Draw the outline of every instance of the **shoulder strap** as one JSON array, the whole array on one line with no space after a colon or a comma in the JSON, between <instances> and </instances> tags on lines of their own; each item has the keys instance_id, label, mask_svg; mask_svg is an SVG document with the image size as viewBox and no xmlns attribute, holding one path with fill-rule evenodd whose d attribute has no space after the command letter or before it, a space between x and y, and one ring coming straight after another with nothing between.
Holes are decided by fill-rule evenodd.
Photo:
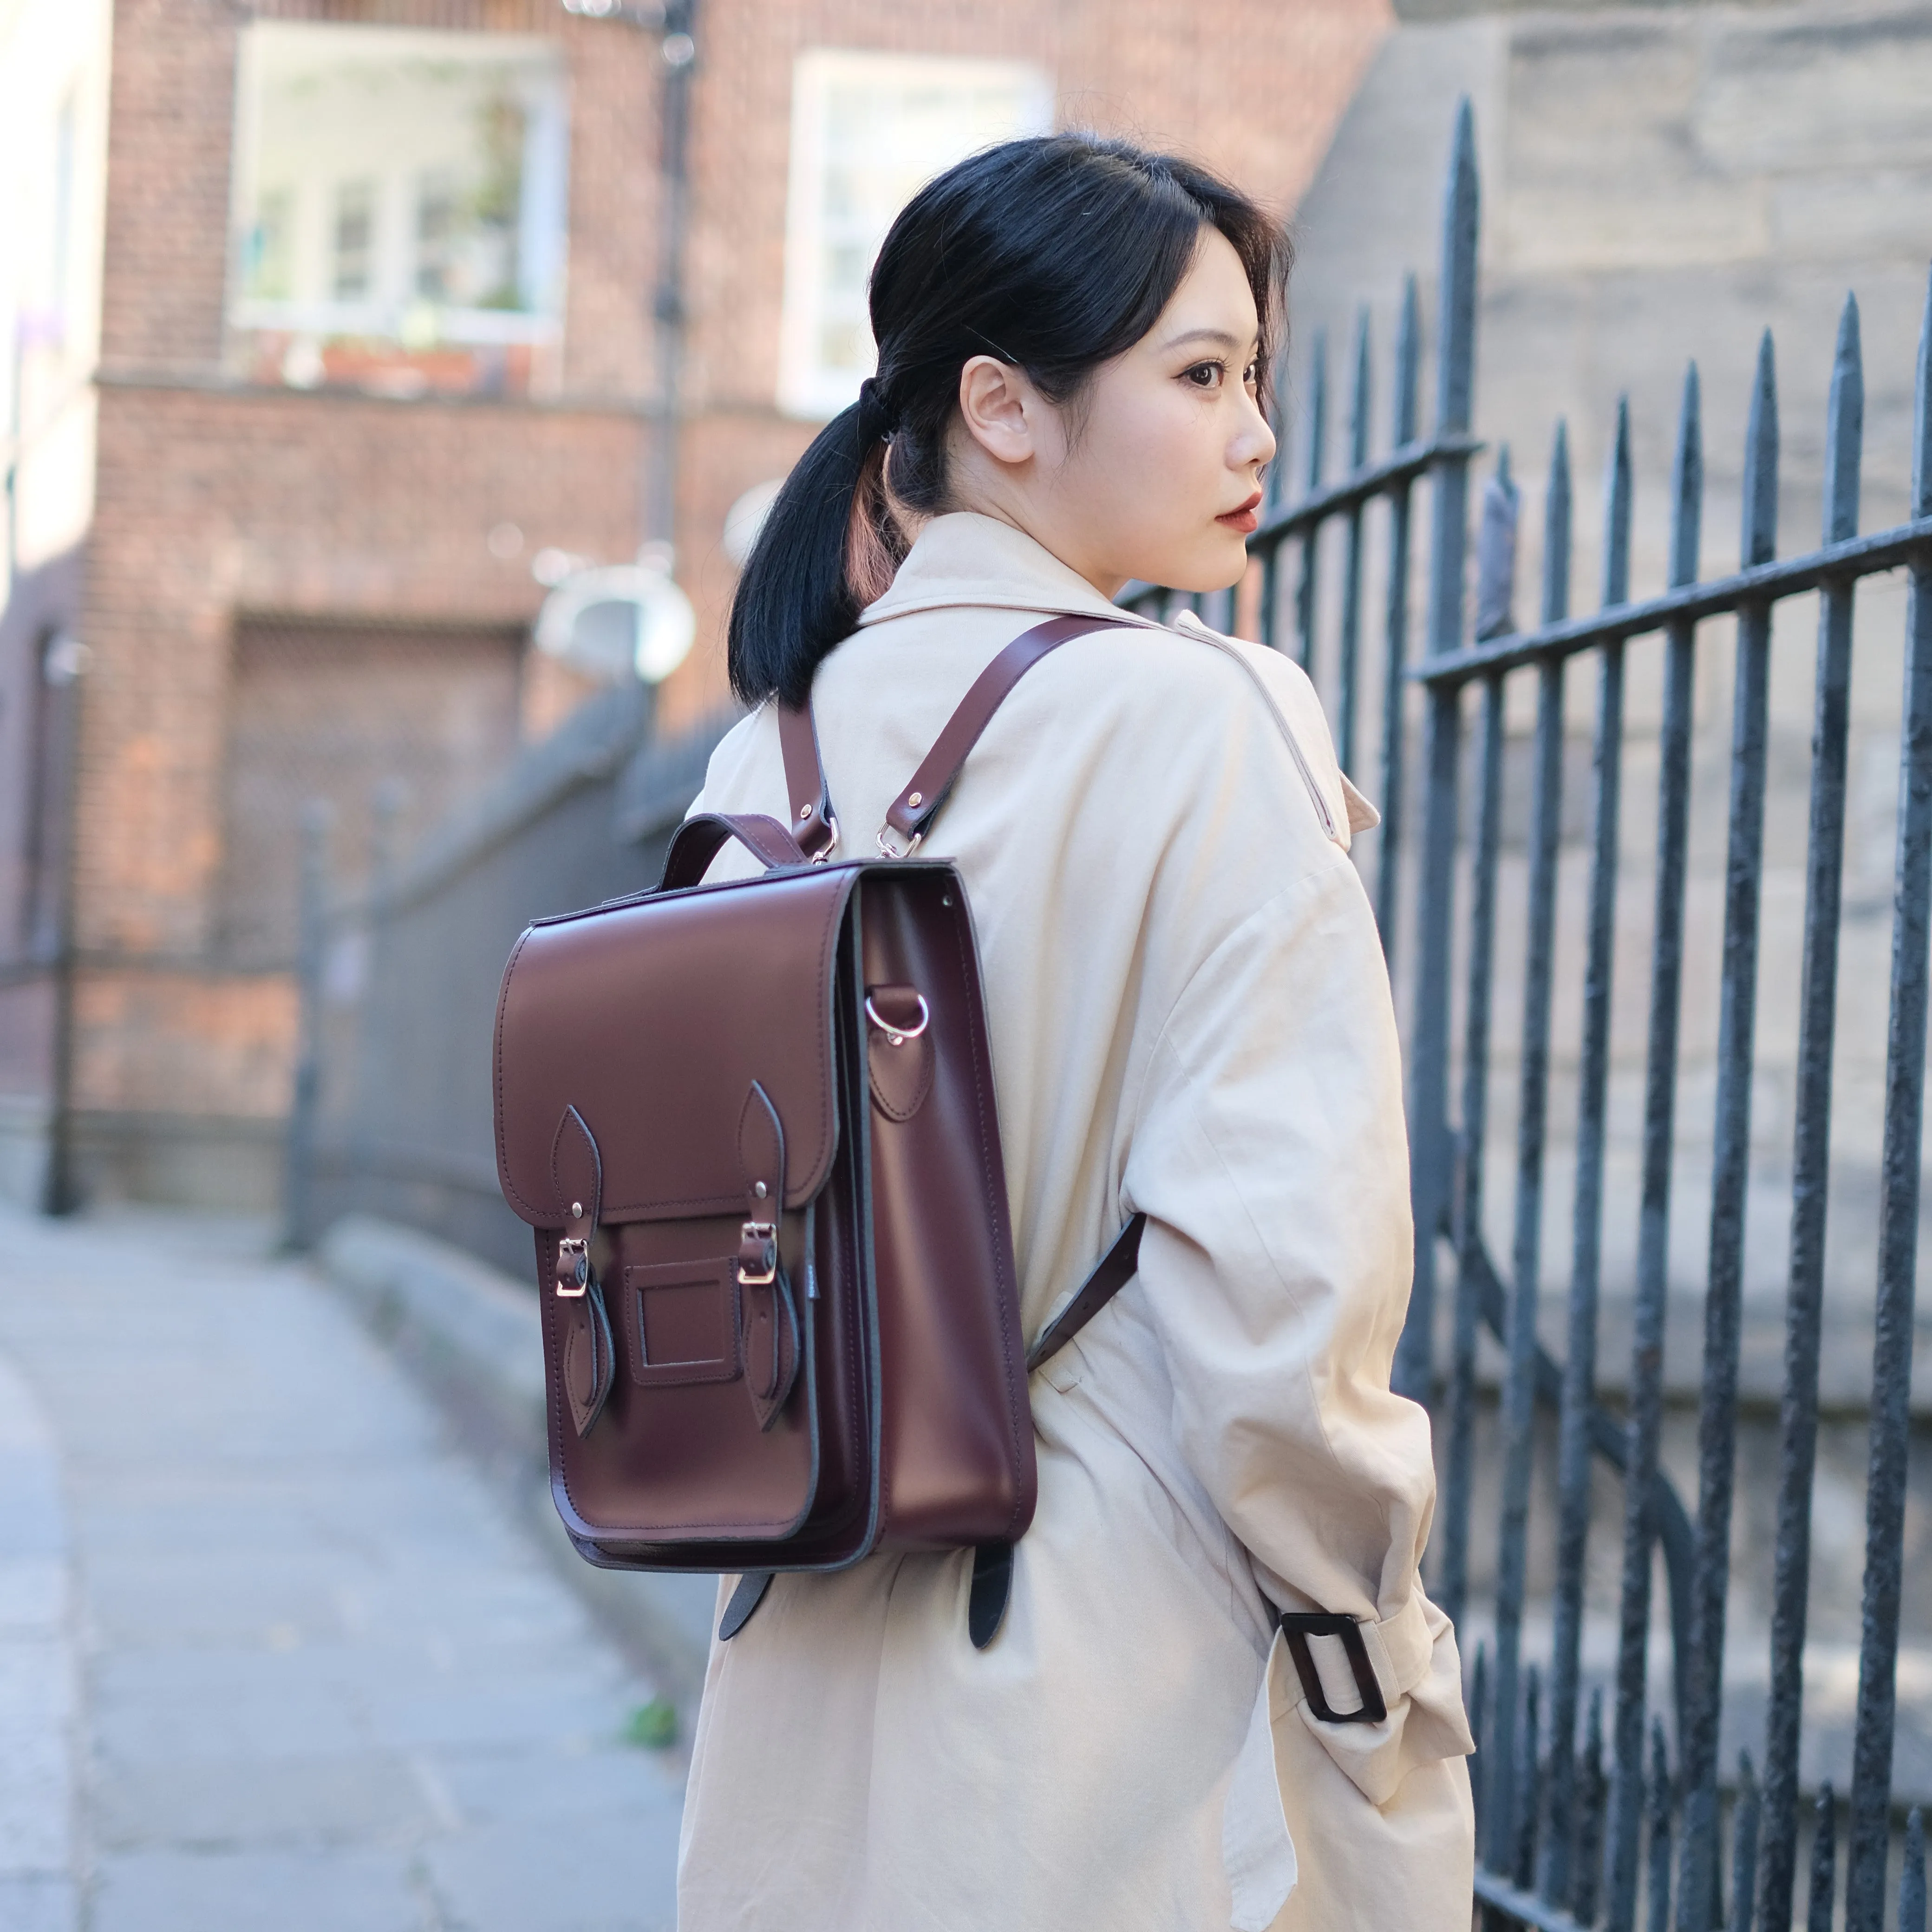
<instances>
[{"instance_id":1,"label":"shoulder strap","mask_svg":"<svg viewBox=\"0 0 1932 1932\"><path fill-rule=\"evenodd\" d=\"M1040 1334L1027 1354L1025 1366L1029 1375L1070 1342L1136 1273L1138 1250L1146 1220L1144 1213L1132 1215L1108 1252L1094 1267L1075 1297Z\"/></svg>"},{"instance_id":2,"label":"shoulder strap","mask_svg":"<svg viewBox=\"0 0 1932 1932\"><path fill-rule=\"evenodd\" d=\"M893 854L880 831L880 845L892 856L906 856L919 842L946 798L967 757L1000 705L1027 671L1059 645L1092 631L1125 625L1129 619L1067 614L1047 620L1015 638L982 672L952 716L911 780L886 812L886 826L906 842L903 850ZM837 840L837 829L818 750L809 698L802 708L778 707L780 734L791 808L791 832L814 860L827 855Z\"/></svg>"}]
</instances>

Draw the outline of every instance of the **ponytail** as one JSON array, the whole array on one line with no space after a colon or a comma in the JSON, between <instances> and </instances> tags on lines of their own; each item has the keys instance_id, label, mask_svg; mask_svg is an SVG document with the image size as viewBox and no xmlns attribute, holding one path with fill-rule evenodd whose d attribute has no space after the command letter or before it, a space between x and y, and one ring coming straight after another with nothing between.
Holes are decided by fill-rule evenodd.
<instances>
[{"instance_id":1,"label":"ponytail","mask_svg":"<svg viewBox=\"0 0 1932 1932\"><path fill-rule=\"evenodd\" d=\"M1196 164L1088 135L1070 134L1012 140L971 157L925 185L896 218L872 270L868 299L880 370L813 441L781 487L739 580L728 628L728 666L733 692L748 706L773 695L790 706L804 704L819 662L854 630L862 610L885 592L909 547L892 505L927 516L946 508L946 447L964 362L989 350L1023 370L1050 401L1071 401L1095 370L1145 335L1193 265L1205 227L1218 229L1242 259L1261 320L1264 381L1290 254L1282 230L1248 198Z\"/></svg>"},{"instance_id":2,"label":"ponytail","mask_svg":"<svg viewBox=\"0 0 1932 1932\"><path fill-rule=\"evenodd\" d=\"M886 588L907 548L886 505L884 482L884 412L874 382L867 381L860 401L833 418L812 442L783 483L764 522L736 589L728 631L728 664L732 691L748 706L775 694L788 706L803 704L818 662L854 629L860 610Z\"/></svg>"}]
</instances>

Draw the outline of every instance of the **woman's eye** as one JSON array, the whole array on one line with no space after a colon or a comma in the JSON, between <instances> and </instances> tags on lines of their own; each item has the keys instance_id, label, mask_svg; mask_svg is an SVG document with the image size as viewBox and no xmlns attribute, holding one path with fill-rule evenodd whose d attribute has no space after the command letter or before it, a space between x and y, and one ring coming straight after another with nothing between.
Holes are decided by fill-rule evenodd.
<instances>
[{"instance_id":1,"label":"woman's eye","mask_svg":"<svg viewBox=\"0 0 1932 1932\"><path fill-rule=\"evenodd\" d=\"M1208 389L1218 388L1226 376L1226 365L1217 361L1210 361L1195 365L1183 373L1183 380L1199 388Z\"/></svg>"},{"instance_id":2,"label":"woman's eye","mask_svg":"<svg viewBox=\"0 0 1932 1932\"><path fill-rule=\"evenodd\" d=\"M1252 391L1256 388L1258 381L1259 364L1258 361L1249 364L1243 374L1243 382L1245 387Z\"/></svg>"}]
</instances>

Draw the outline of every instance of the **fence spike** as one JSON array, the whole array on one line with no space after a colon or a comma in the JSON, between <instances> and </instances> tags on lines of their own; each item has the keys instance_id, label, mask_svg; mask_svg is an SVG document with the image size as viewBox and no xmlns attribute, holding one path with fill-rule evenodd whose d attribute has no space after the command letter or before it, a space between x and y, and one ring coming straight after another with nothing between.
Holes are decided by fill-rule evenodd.
<instances>
[{"instance_id":1,"label":"fence spike","mask_svg":"<svg viewBox=\"0 0 1932 1932\"><path fill-rule=\"evenodd\" d=\"M1571 485L1566 422L1559 418L1555 431L1545 501L1543 584L1540 621L1546 624L1561 622L1569 615L1571 537Z\"/></svg>"},{"instance_id":2,"label":"fence spike","mask_svg":"<svg viewBox=\"0 0 1932 1932\"><path fill-rule=\"evenodd\" d=\"M1762 600L1739 610L1736 647L1719 1024L1701 1387L1698 1418L1699 1486L1690 1646L1678 1664L1683 1723L1678 1737L1684 1808L1678 1912L1678 1932L1708 1932L1719 1892L1718 1770L1736 1455L1736 1414L1745 1222L1749 1176L1768 742L1772 608ZM1771 561L1775 552L1779 434L1772 338L1768 329L1761 338L1746 440L1742 554L1746 566Z\"/></svg>"},{"instance_id":3,"label":"fence spike","mask_svg":"<svg viewBox=\"0 0 1932 1932\"><path fill-rule=\"evenodd\" d=\"M1700 380L1694 360L1688 366L1683 387L1672 476L1672 502L1669 584L1673 588L1695 583L1698 576L1703 478Z\"/></svg>"},{"instance_id":4,"label":"fence spike","mask_svg":"<svg viewBox=\"0 0 1932 1932\"><path fill-rule=\"evenodd\" d=\"M1854 586L1849 581L1828 584L1821 593L1794 1118L1792 1194L1765 1743L1762 1922L1767 1928L1789 1926L1794 1912L1797 1864L1798 1785L1816 1434L1846 805ZM1827 543L1856 533L1864 400L1856 303L1849 298L1841 316L1828 409L1823 536Z\"/></svg>"},{"instance_id":5,"label":"fence spike","mask_svg":"<svg viewBox=\"0 0 1932 1932\"><path fill-rule=\"evenodd\" d=\"M1774 556L1778 502L1779 434L1774 343L1772 332L1767 328L1760 338L1748 423L1744 472L1744 488L1741 554L1742 568L1770 562Z\"/></svg>"},{"instance_id":6,"label":"fence spike","mask_svg":"<svg viewBox=\"0 0 1932 1932\"><path fill-rule=\"evenodd\" d=\"M1610 1932L1630 1932L1634 1923L1643 1796L1642 1755L1655 1508L1652 1492L1658 1474L1670 1199L1682 976L1695 652L1695 626L1679 621L1666 631L1646 1086L1638 1258L1628 1420L1608 1894ZM1672 585L1696 581L1703 479L1698 373L1694 363L1687 371L1676 444L1670 548Z\"/></svg>"},{"instance_id":7,"label":"fence spike","mask_svg":"<svg viewBox=\"0 0 1932 1932\"><path fill-rule=\"evenodd\" d=\"M1909 1814L1905 1837L1898 1900L1898 1932L1927 1932L1927 1893L1924 1820L1922 1810L1916 1806Z\"/></svg>"},{"instance_id":8,"label":"fence spike","mask_svg":"<svg viewBox=\"0 0 1932 1932\"><path fill-rule=\"evenodd\" d=\"M1616 428L1606 482L1606 525L1602 604L1606 609L1628 602L1632 495L1632 469L1628 397L1620 395L1617 404Z\"/></svg>"},{"instance_id":9,"label":"fence spike","mask_svg":"<svg viewBox=\"0 0 1932 1932\"><path fill-rule=\"evenodd\" d=\"M1420 335L1418 288L1416 278L1412 272L1406 276L1400 313L1396 344L1396 380L1394 393L1393 444L1398 449L1415 440L1419 425L1418 396Z\"/></svg>"},{"instance_id":10,"label":"fence spike","mask_svg":"<svg viewBox=\"0 0 1932 1932\"><path fill-rule=\"evenodd\" d=\"M1848 294L1840 315L1828 406L1822 540L1826 544L1848 540L1857 534L1859 507L1864 400L1859 308L1855 295Z\"/></svg>"},{"instance_id":11,"label":"fence spike","mask_svg":"<svg viewBox=\"0 0 1932 1932\"><path fill-rule=\"evenodd\" d=\"M1854 1730L1846 1910L1846 1932L1880 1932L1883 1916L1900 1608L1927 1036L1928 954L1932 934L1932 562L1922 553L1910 565L1900 800L1894 866L1894 917L1881 1170L1877 1301L1868 1469L1865 1556L1858 1685ZM1917 514L1932 514L1932 288L1929 288L1915 407L1914 499Z\"/></svg>"},{"instance_id":12,"label":"fence spike","mask_svg":"<svg viewBox=\"0 0 1932 1932\"><path fill-rule=\"evenodd\" d=\"M1837 1819L1835 1800L1832 1784L1828 1779L1822 1785L1814 1806L1815 1830L1812 1847L1806 1922L1807 1932L1833 1932Z\"/></svg>"},{"instance_id":13,"label":"fence spike","mask_svg":"<svg viewBox=\"0 0 1932 1932\"><path fill-rule=\"evenodd\" d=\"M1472 421L1480 193L1472 103L1466 95L1458 104L1444 212L1436 418L1438 434L1467 430Z\"/></svg>"}]
</instances>

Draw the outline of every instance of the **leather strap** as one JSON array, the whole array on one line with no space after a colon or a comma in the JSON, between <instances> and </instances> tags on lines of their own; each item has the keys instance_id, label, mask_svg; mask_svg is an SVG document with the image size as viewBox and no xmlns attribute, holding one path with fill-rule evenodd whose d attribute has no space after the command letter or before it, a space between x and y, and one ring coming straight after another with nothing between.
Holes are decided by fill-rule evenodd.
<instances>
[{"instance_id":1,"label":"leather strap","mask_svg":"<svg viewBox=\"0 0 1932 1932\"><path fill-rule=\"evenodd\" d=\"M1132 1216L1107 1252L1096 1265L1071 1301L1041 1334L1027 1355L1025 1365L1029 1375L1066 1345L1131 1279L1137 1270L1138 1249L1147 1216L1142 1213Z\"/></svg>"},{"instance_id":2,"label":"leather strap","mask_svg":"<svg viewBox=\"0 0 1932 1932\"><path fill-rule=\"evenodd\" d=\"M775 1574L768 1570L744 1572L726 1605L717 1631L719 1642L728 1642L739 1633L760 1606Z\"/></svg>"},{"instance_id":3,"label":"leather strap","mask_svg":"<svg viewBox=\"0 0 1932 1932\"><path fill-rule=\"evenodd\" d=\"M778 706L780 738L791 810L790 831L807 857L815 862L827 856L837 842L838 832L818 746L814 721L808 703L802 709Z\"/></svg>"},{"instance_id":4,"label":"leather strap","mask_svg":"<svg viewBox=\"0 0 1932 1932\"><path fill-rule=\"evenodd\" d=\"M686 819L674 834L667 852L658 891L676 890L700 882L708 866L728 840L736 838L769 868L801 866L808 862L806 854L785 826L765 814L728 814L704 813Z\"/></svg>"},{"instance_id":5,"label":"leather strap","mask_svg":"<svg viewBox=\"0 0 1932 1932\"><path fill-rule=\"evenodd\" d=\"M1060 645L1094 630L1126 626L1124 619L1068 614L1048 619L1016 638L982 672L950 718L908 785L888 809L886 823L904 838L920 840L944 802L967 757L1000 704L1027 672Z\"/></svg>"},{"instance_id":6,"label":"leather strap","mask_svg":"<svg viewBox=\"0 0 1932 1932\"><path fill-rule=\"evenodd\" d=\"M1094 630L1126 626L1129 620L1094 615L1064 614L1046 620L1015 638L983 670L950 717L910 782L887 812L886 824L911 845L918 842L948 796L964 760L1000 705L1027 671L1059 645ZM780 736L796 840L808 856L815 860L830 852L837 838L837 826L819 752L809 698L802 709L778 706Z\"/></svg>"}]
</instances>

